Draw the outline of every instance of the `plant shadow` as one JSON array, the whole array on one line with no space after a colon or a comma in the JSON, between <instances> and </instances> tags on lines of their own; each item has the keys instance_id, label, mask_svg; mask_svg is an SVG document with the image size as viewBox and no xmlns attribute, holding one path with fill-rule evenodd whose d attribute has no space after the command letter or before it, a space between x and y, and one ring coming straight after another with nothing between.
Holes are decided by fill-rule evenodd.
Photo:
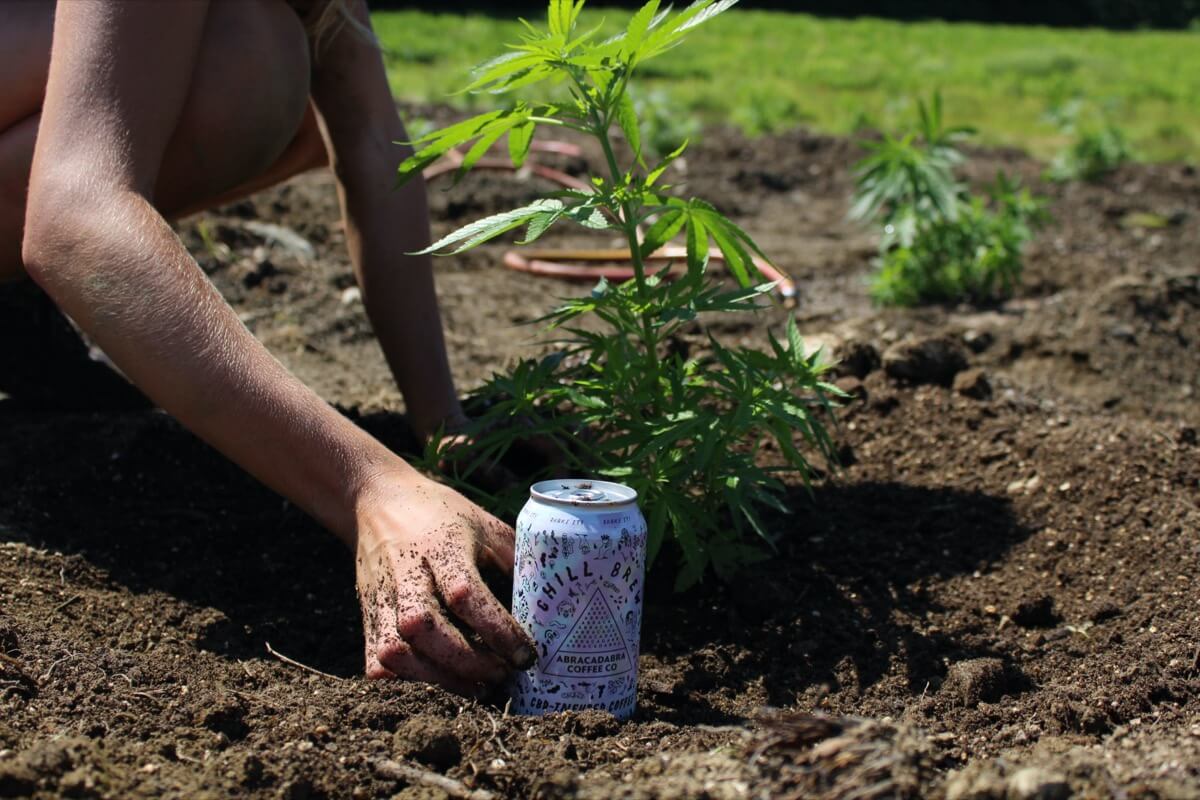
<instances>
[{"instance_id":1,"label":"plant shadow","mask_svg":"<svg viewBox=\"0 0 1200 800\"><path fill-rule=\"evenodd\" d=\"M362 674L361 628L351 552L300 511L263 487L160 412L117 415L39 414L0 400L6 447L0 450L0 537L84 558L131 592L161 592L194 607L218 612L198 615L197 641L202 648L233 659L265 658L265 644L316 669L347 677ZM1019 525L1007 500L976 492L864 482L818 487L813 498L798 490L791 503L796 513L773 522L789 532L778 554L732 585L709 583L682 596L671 593L669 569L649 584L642 651L650 657L642 691L642 716L670 721L718 723L734 719L720 698L760 684L771 705L788 705L826 685L865 690L892 675L896 658L913 693L942 678L945 661L978 655L971 647L927 623L926 614L942 610L928 587L950 577L987 569L1030 532ZM414 444L402 416L379 414L357 421L396 450L411 451Z\"/></svg>"},{"instance_id":2,"label":"plant shadow","mask_svg":"<svg viewBox=\"0 0 1200 800\"><path fill-rule=\"evenodd\" d=\"M928 488L885 481L819 485L811 497L800 489L788 500L795 513L775 520L775 527L786 532L777 553L729 585L707 585L675 597L661 585L648 601L643 652L653 654L668 675L662 696L651 696L658 706L656 717L689 720L707 711L718 719L721 696L756 688L773 707L814 701L828 692L848 689L858 696L898 674L914 697L938 686L945 674L945 663L995 653L985 652L929 621L946 610L936 597L946 580L987 570L1032 532L1018 522L1007 498L949 488Z\"/></svg>"}]
</instances>

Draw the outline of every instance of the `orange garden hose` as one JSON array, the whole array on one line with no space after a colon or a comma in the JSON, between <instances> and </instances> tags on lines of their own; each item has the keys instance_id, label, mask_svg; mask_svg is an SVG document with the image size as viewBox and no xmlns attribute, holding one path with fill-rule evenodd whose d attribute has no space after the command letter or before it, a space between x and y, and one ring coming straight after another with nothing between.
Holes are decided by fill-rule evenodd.
<instances>
[{"instance_id":1,"label":"orange garden hose","mask_svg":"<svg viewBox=\"0 0 1200 800\"><path fill-rule=\"evenodd\" d=\"M528 249L521 251L507 251L502 262L506 267L518 271L573 280L595 280L602 277L612 280L627 280L635 275L629 266L618 266L616 262L630 261L630 251L625 249L565 250L546 250ZM754 262L759 271L770 281L776 283L775 290L787 304L794 303L796 294L795 283L781 271L761 259L755 258ZM644 260L648 262L673 262L665 277L675 278L686 273L686 248L668 245L654 252ZM718 249L710 249L709 261L724 261L723 255ZM570 263L581 261L609 262L605 265Z\"/></svg>"},{"instance_id":2,"label":"orange garden hose","mask_svg":"<svg viewBox=\"0 0 1200 800\"><path fill-rule=\"evenodd\" d=\"M570 280L593 281L602 277L613 281L624 281L634 277L629 249L526 249L522 251L510 250L504 254L503 263L507 268L536 275ZM760 273L775 285L775 290L787 306L796 302L796 287L794 281L783 271L756 256L753 261ZM520 168L563 187L591 192L591 185L559 170L531 162ZM645 260L649 262L673 262L665 275L673 278L686 273L686 248L668 245L654 252ZM444 158L426 168L423 174L427 181L458 169L464 158L458 150L450 150ZM531 150L578 157L583 153L577 146L565 142L533 141ZM482 158L472 168L516 172L510 161L497 158ZM709 252L709 260L724 262L724 256L717 248Z\"/></svg>"}]
</instances>

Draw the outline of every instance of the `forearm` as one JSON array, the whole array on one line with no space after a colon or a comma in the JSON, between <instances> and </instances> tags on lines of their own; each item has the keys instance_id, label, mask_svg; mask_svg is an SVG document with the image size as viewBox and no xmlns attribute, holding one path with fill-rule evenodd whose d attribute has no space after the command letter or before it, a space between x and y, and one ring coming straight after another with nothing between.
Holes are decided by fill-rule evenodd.
<instances>
[{"instance_id":1,"label":"forearm","mask_svg":"<svg viewBox=\"0 0 1200 800\"><path fill-rule=\"evenodd\" d=\"M428 214L423 186L417 180L401 190L393 190L397 168L409 150L396 143L407 138L388 87L380 53L366 37L346 26L329 40L316 64L312 85L312 94L328 144L330 164L337 177L350 254L360 283L368 315L405 400L412 425L420 435L430 435L444 423L456 424L462 417L450 372L429 257L406 256L429 245ZM350 12L363 29L371 24L364 0L349 0Z\"/></svg>"},{"instance_id":2,"label":"forearm","mask_svg":"<svg viewBox=\"0 0 1200 800\"><path fill-rule=\"evenodd\" d=\"M430 257L406 255L425 248L430 242L424 184L418 181L393 191L395 170L401 158L402 147L389 143L365 145L379 150L360 161L371 168L344 166L338 170L339 194L343 207L349 252L356 271L368 316L406 403L410 422L419 435L428 436L444 424L454 426L462 416L448 362Z\"/></svg>"},{"instance_id":3,"label":"forearm","mask_svg":"<svg viewBox=\"0 0 1200 800\"><path fill-rule=\"evenodd\" d=\"M378 476L416 472L331 408L293 376L253 338L201 272L165 222L143 198L133 192L111 192L90 201L43 197L57 206L50 230L27 232L27 262L32 275L147 395L214 447L305 510L350 543L356 531L355 503Z\"/></svg>"}]
</instances>

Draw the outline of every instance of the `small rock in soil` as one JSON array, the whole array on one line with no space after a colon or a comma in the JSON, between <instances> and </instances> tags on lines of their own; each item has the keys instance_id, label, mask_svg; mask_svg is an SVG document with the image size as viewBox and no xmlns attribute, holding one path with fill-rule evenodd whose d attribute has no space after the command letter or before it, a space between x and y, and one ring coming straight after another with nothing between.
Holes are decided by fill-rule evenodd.
<instances>
[{"instance_id":1,"label":"small rock in soil","mask_svg":"<svg viewBox=\"0 0 1200 800\"><path fill-rule=\"evenodd\" d=\"M406 759L415 760L439 770L445 770L457 765L462 758L461 745L452 721L431 715L423 714L409 718L396 730L393 740L393 748L397 756Z\"/></svg>"},{"instance_id":2,"label":"small rock in soil","mask_svg":"<svg viewBox=\"0 0 1200 800\"><path fill-rule=\"evenodd\" d=\"M1036 767L1025 767L1014 773L1007 781L1007 800L1065 800L1071 796L1071 789L1064 777L1056 773Z\"/></svg>"},{"instance_id":3,"label":"small rock in soil","mask_svg":"<svg viewBox=\"0 0 1200 800\"><path fill-rule=\"evenodd\" d=\"M893 379L914 384L933 384L950 386L956 374L968 367L968 360L965 348L954 337L940 336L936 337L906 339L893 345L886 350L882 359L884 370Z\"/></svg>"},{"instance_id":4,"label":"small rock in soil","mask_svg":"<svg viewBox=\"0 0 1200 800\"><path fill-rule=\"evenodd\" d=\"M992 387L984 370L980 368L971 368L957 374L954 379L953 386L955 392L964 396L975 399L982 400L990 398L992 394Z\"/></svg>"},{"instance_id":5,"label":"small rock in soil","mask_svg":"<svg viewBox=\"0 0 1200 800\"><path fill-rule=\"evenodd\" d=\"M947 677L940 691L944 695L953 698L964 707L975 707L981 702L996 702L1007 693L1010 683L1008 673L1002 660L998 658L979 658L956 663L950 666Z\"/></svg>"},{"instance_id":6,"label":"small rock in soil","mask_svg":"<svg viewBox=\"0 0 1200 800\"><path fill-rule=\"evenodd\" d=\"M878 350L871 343L855 340L851 340L843 343L834 349L834 357L837 362L836 370L838 374L862 379L882 365Z\"/></svg>"}]
</instances>

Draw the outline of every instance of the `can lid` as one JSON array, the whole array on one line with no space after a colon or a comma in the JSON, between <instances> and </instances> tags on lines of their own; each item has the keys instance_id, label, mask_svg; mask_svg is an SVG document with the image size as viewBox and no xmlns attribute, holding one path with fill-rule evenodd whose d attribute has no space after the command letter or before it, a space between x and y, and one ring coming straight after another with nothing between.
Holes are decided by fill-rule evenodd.
<instances>
[{"instance_id":1,"label":"can lid","mask_svg":"<svg viewBox=\"0 0 1200 800\"><path fill-rule=\"evenodd\" d=\"M631 488L617 483L579 478L566 479L543 481L536 483L531 487L530 494L532 498L560 505L599 507L609 507L636 502L637 492Z\"/></svg>"}]
</instances>

